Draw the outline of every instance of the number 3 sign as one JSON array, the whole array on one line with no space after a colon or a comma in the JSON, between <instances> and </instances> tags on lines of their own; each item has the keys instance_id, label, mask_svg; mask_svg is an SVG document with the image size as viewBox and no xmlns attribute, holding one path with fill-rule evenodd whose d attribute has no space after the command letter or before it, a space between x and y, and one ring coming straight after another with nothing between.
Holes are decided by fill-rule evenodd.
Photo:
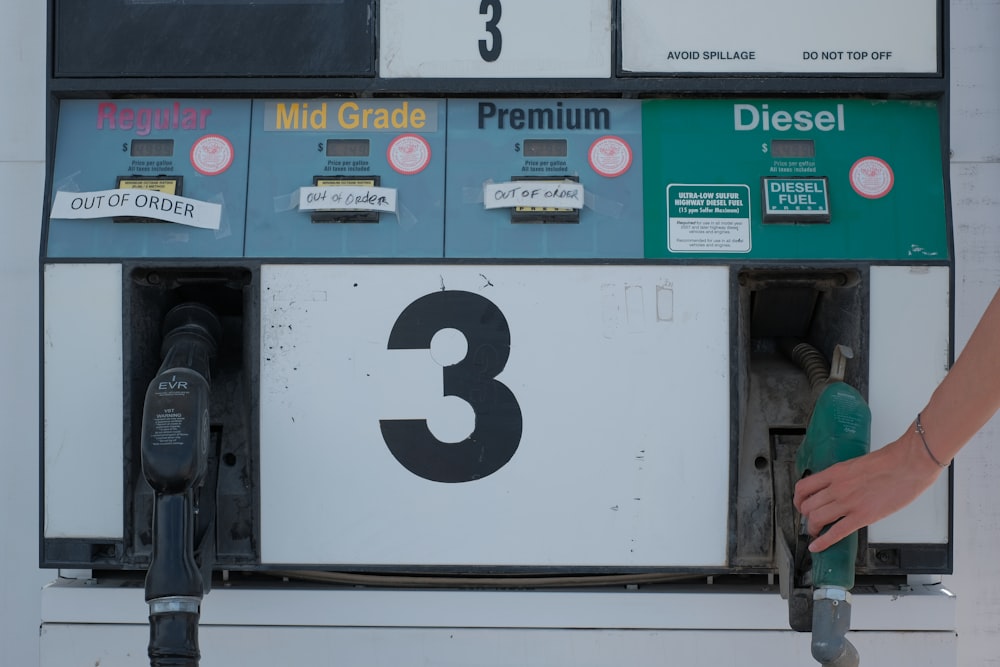
<instances>
[{"instance_id":1,"label":"number 3 sign","mask_svg":"<svg viewBox=\"0 0 1000 667\"><path fill-rule=\"evenodd\" d=\"M433 336L443 329L454 329L465 336L469 351L461 361L443 368L443 395L460 397L472 407L475 415L475 427L472 433L459 444L445 447L428 429L426 420L381 420L382 434L391 452L402 465L415 474L429 480L444 482L463 482L478 479L494 473L512 458L520 441L522 425L521 411L512 392L496 378L506 364L510 349L510 334L506 319L496 305L484 297L466 291L438 291L419 298L408 306L398 318L389 336L388 349L430 349ZM439 456L443 450L448 456Z\"/></svg>"},{"instance_id":2,"label":"number 3 sign","mask_svg":"<svg viewBox=\"0 0 1000 667\"><path fill-rule=\"evenodd\" d=\"M379 73L383 78L456 77L568 78L573 77L609 78L611 74L611 0L449 0L382 0L379 4L380 38Z\"/></svg>"},{"instance_id":3,"label":"number 3 sign","mask_svg":"<svg viewBox=\"0 0 1000 667\"><path fill-rule=\"evenodd\" d=\"M261 269L260 416L261 545L263 562L280 564L644 566L724 564L729 490L729 268L724 266L346 265L264 265ZM680 534L699 534L698 540L676 539Z\"/></svg>"}]
</instances>

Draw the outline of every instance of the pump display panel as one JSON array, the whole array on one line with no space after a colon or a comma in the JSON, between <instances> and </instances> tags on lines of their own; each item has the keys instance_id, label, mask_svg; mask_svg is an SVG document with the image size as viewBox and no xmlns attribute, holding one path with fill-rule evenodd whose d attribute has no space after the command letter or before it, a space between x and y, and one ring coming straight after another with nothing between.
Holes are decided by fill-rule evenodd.
<instances>
[{"instance_id":1,"label":"pump display panel","mask_svg":"<svg viewBox=\"0 0 1000 667\"><path fill-rule=\"evenodd\" d=\"M248 256L343 257L443 257L446 113L444 100L261 100L255 101L249 179L246 251Z\"/></svg>"},{"instance_id":2,"label":"pump display panel","mask_svg":"<svg viewBox=\"0 0 1000 667\"><path fill-rule=\"evenodd\" d=\"M938 260L948 256L939 124L938 106L925 101L808 100L792 98L761 100L656 100L643 104L645 257L820 259Z\"/></svg>"},{"instance_id":3,"label":"pump display panel","mask_svg":"<svg viewBox=\"0 0 1000 667\"><path fill-rule=\"evenodd\" d=\"M234 257L243 255L247 171L250 133L250 104L248 100L181 99L177 100L67 100L62 104L53 172L53 203L47 238L47 254L52 257ZM143 222L151 224L114 224Z\"/></svg>"},{"instance_id":4,"label":"pump display panel","mask_svg":"<svg viewBox=\"0 0 1000 667\"><path fill-rule=\"evenodd\" d=\"M627 221L640 210L643 161L641 106L637 101L578 99L556 100L517 99L513 100L449 100L448 117L448 159L446 221L446 255L450 257L558 257L563 258L642 257L642 239L639 230Z\"/></svg>"}]
</instances>

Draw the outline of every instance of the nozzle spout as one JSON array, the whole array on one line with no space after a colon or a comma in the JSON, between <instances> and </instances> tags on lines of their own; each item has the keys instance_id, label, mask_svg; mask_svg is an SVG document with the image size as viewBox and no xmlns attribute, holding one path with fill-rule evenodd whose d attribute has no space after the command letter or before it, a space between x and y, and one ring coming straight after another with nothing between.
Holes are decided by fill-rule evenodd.
<instances>
[{"instance_id":1,"label":"nozzle spout","mask_svg":"<svg viewBox=\"0 0 1000 667\"><path fill-rule=\"evenodd\" d=\"M812 638L811 653L818 663L835 667L858 667L860 660L858 652L854 645L845 637L850 628L851 608L851 594L842 588L817 588L814 595Z\"/></svg>"}]
</instances>

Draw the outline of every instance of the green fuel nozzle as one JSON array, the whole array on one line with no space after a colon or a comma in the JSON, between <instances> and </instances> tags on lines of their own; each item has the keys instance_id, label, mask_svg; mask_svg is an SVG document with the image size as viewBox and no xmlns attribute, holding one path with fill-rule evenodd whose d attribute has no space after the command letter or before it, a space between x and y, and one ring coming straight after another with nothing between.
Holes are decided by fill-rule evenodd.
<instances>
[{"instance_id":1,"label":"green fuel nozzle","mask_svg":"<svg viewBox=\"0 0 1000 667\"><path fill-rule=\"evenodd\" d=\"M796 469L799 477L819 472L837 463L866 454L870 449L871 412L867 403L857 390L843 381L844 359L850 357L850 349L838 346L829 378L822 384L802 443L796 455ZM844 637L850 627L851 591L855 582L855 563L858 547L858 536L855 532L821 552L812 555L811 575L813 590L813 631L812 654L821 664L842 667L857 665L859 660L856 648Z\"/></svg>"},{"instance_id":2,"label":"green fuel nozzle","mask_svg":"<svg viewBox=\"0 0 1000 667\"><path fill-rule=\"evenodd\" d=\"M833 382L824 389L818 398L803 441L796 456L796 467L799 477L821 471L837 463L864 455L870 450L870 430L871 416L869 407L857 390L843 382ZM849 590L854 584L854 564L857 552L858 536L855 532L824 551L813 555L812 571L814 587L839 586Z\"/></svg>"}]
</instances>

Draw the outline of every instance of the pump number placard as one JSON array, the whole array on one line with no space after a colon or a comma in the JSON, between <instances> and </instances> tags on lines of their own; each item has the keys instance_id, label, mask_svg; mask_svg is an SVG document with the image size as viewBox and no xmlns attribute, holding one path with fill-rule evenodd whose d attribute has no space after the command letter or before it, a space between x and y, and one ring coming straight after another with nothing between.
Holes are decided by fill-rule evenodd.
<instances>
[{"instance_id":1,"label":"pump number placard","mask_svg":"<svg viewBox=\"0 0 1000 667\"><path fill-rule=\"evenodd\" d=\"M382 0L379 5L380 35L379 70L382 78L444 77L497 78L576 78L580 77L609 78L611 74L611 0L491 0L457 2L450 0Z\"/></svg>"},{"instance_id":2,"label":"pump number placard","mask_svg":"<svg viewBox=\"0 0 1000 667\"><path fill-rule=\"evenodd\" d=\"M728 266L699 266L383 265L266 265L262 267L261 374L261 543L263 563L280 564L443 565L616 567L725 565L729 486L729 359Z\"/></svg>"}]
</instances>

